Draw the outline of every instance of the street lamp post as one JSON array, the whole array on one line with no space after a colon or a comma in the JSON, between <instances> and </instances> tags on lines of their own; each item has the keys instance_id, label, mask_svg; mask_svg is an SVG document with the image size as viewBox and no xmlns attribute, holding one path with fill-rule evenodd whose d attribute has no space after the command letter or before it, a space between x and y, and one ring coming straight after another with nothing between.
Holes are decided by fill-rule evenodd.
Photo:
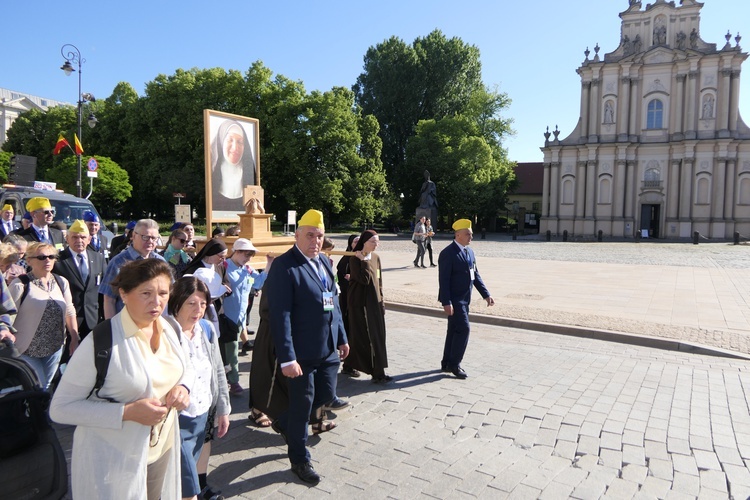
<instances>
[{"instance_id":1,"label":"street lamp post","mask_svg":"<svg viewBox=\"0 0 750 500\"><path fill-rule=\"evenodd\" d=\"M75 45L69 44L64 44L61 49L61 54L66 61L61 68L67 76L76 70L73 65L77 63L78 81L77 120L77 136L79 141L82 141L82 117L83 105L87 102L95 102L95 98L91 93L82 93L82 82L81 78L82 72L82 65L86 60L82 58L80 50ZM76 183L77 197L82 197L82 162L81 155L76 149L77 163L77 179ZM96 127L97 120L92 111L89 115L87 122L90 128Z\"/></svg>"}]
</instances>

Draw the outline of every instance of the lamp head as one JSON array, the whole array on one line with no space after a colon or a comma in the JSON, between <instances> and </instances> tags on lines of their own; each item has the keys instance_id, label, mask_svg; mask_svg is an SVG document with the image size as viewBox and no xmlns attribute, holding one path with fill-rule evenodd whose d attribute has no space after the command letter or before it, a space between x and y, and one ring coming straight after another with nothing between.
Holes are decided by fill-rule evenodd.
<instances>
[{"instance_id":1,"label":"lamp head","mask_svg":"<svg viewBox=\"0 0 750 500\"><path fill-rule=\"evenodd\" d=\"M60 69L64 71L66 75L66 76L70 76L71 73L75 71L74 67L71 65L70 61L66 61Z\"/></svg>"}]
</instances>

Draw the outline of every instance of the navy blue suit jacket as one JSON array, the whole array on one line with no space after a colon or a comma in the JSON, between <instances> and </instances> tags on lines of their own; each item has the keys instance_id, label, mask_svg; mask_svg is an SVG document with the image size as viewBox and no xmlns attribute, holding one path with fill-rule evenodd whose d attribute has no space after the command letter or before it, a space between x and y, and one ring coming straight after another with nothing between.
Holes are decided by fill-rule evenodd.
<instances>
[{"instance_id":1,"label":"navy blue suit jacket","mask_svg":"<svg viewBox=\"0 0 750 500\"><path fill-rule=\"evenodd\" d=\"M317 361L326 358L337 347L348 343L342 319L333 272L327 257L322 254L320 260L327 274L327 291L334 293L334 309L330 311L323 311L323 296L324 288L319 277L300 250L295 245L291 249L275 259L271 267L262 292L267 295L269 307L269 319L278 361L282 363L293 361Z\"/></svg>"},{"instance_id":2,"label":"navy blue suit jacket","mask_svg":"<svg viewBox=\"0 0 750 500\"><path fill-rule=\"evenodd\" d=\"M454 241L441 251L438 260L439 270L439 294L438 299L443 306L454 304L469 304L471 300L472 285L477 289L482 297L487 299L490 295L476 267L476 261L473 251L470 247L465 247L468 251L468 258L457 243ZM470 274L471 266L475 270L473 283Z\"/></svg>"}]
</instances>

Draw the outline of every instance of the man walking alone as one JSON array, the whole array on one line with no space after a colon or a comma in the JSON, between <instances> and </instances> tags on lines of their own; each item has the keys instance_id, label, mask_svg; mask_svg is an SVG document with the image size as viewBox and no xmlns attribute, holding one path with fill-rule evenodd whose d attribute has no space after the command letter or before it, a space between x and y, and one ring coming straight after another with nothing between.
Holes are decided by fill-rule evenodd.
<instances>
[{"instance_id":1,"label":"man walking alone","mask_svg":"<svg viewBox=\"0 0 750 500\"><path fill-rule=\"evenodd\" d=\"M469 305L471 300L472 286L476 288L489 306L494 305L494 301L486 287L478 271L474 252L469 247L473 237L470 219L459 219L452 226L455 232L453 242L441 251L438 259L439 285L439 299L448 318L448 325L441 368L442 372L451 372L459 379L466 379L468 375L460 365L468 343L470 330L469 317Z\"/></svg>"}]
</instances>

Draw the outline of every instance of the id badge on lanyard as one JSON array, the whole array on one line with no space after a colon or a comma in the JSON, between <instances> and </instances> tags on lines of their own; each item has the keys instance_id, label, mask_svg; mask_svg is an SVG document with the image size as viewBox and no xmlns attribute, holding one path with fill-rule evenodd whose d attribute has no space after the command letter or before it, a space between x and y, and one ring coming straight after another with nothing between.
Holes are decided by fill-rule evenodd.
<instances>
[{"instance_id":1,"label":"id badge on lanyard","mask_svg":"<svg viewBox=\"0 0 750 500\"><path fill-rule=\"evenodd\" d=\"M324 311L334 311L334 297L333 292L327 291L322 293L324 294L322 296L323 308Z\"/></svg>"},{"instance_id":2,"label":"id badge on lanyard","mask_svg":"<svg viewBox=\"0 0 750 500\"><path fill-rule=\"evenodd\" d=\"M475 279L475 264L472 264L470 268L470 277L471 281L474 281Z\"/></svg>"}]
</instances>

